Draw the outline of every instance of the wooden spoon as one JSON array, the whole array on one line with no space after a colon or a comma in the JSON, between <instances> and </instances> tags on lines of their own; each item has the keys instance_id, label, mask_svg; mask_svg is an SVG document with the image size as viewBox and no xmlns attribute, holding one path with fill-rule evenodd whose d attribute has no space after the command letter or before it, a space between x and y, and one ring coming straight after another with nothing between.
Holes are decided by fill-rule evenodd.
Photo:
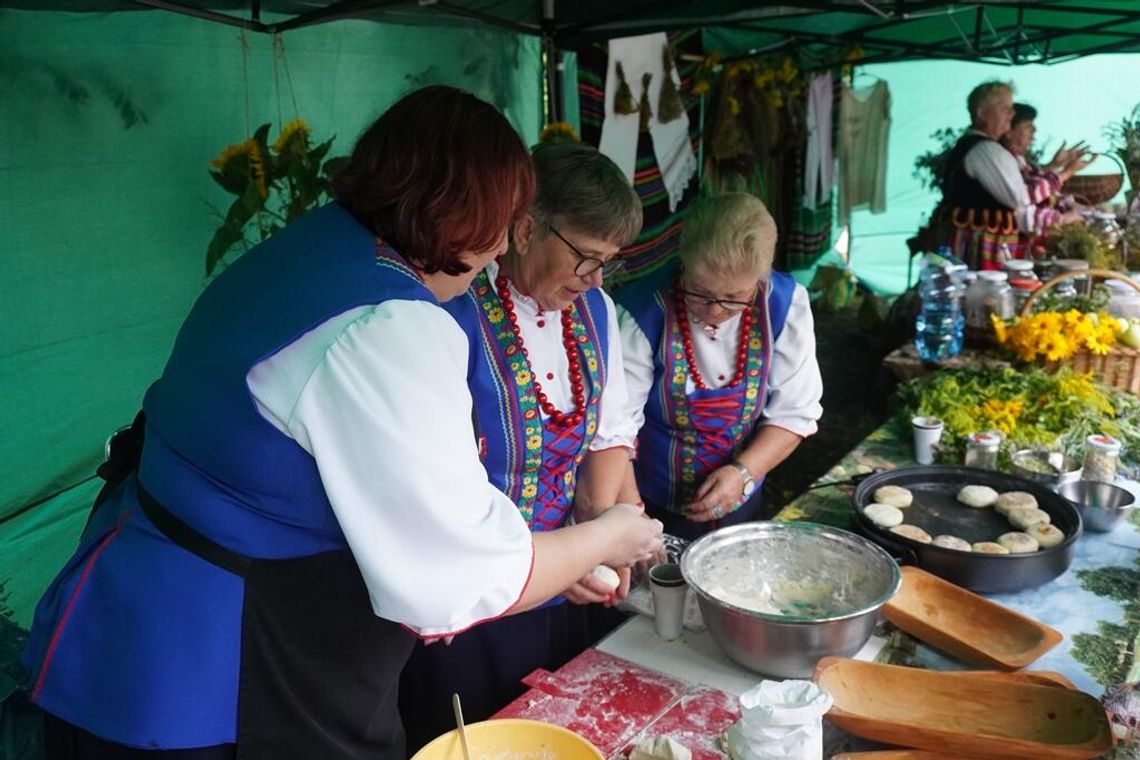
<instances>
[{"instance_id":1,"label":"wooden spoon","mask_svg":"<svg viewBox=\"0 0 1140 760\"><path fill-rule=\"evenodd\" d=\"M471 760L469 752L460 700L459 694L453 692L452 699L453 709L463 754L464 760Z\"/></svg>"}]
</instances>

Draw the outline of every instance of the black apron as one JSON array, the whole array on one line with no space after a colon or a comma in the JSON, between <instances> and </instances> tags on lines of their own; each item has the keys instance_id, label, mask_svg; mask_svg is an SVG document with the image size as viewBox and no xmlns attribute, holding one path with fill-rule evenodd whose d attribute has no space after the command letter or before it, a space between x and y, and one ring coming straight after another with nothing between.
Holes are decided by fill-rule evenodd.
<instances>
[{"instance_id":1,"label":"black apron","mask_svg":"<svg viewBox=\"0 0 1140 760\"><path fill-rule=\"evenodd\" d=\"M251 558L225 548L193 529L156 501L139 482L139 503L151 523L173 543L245 579L237 724L237 758L252 760L271 758L404 760L404 734L397 707L398 676L410 655L416 638L402 626L375 616L358 566L348 548L291 559L271 560ZM120 479L136 471L144 422L141 412L118 446L120 457L105 473ZM110 478L95 507L119 484ZM125 466L121 457L134 454L134 467ZM110 459L117 458L114 441Z\"/></svg>"}]
</instances>

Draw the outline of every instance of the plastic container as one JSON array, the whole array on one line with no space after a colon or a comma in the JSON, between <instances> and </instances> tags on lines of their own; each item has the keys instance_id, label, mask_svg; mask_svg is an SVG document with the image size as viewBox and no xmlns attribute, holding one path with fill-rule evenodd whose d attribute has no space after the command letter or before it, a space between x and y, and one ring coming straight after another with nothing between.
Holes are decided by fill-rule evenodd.
<instances>
[{"instance_id":1,"label":"plastic container","mask_svg":"<svg viewBox=\"0 0 1140 760\"><path fill-rule=\"evenodd\" d=\"M964 461L964 466L993 470L997 469L998 454L1002 441L1001 435L993 431L972 433L967 436L966 450Z\"/></svg>"},{"instance_id":2,"label":"plastic container","mask_svg":"<svg viewBox=\"0 0 1140 760\"><path fill-rule=\"evenodd\" d=\"M1102 434L1094 434L1087 437L1082 473L1083 479L1087 481L1111 483L1115 481L1117 466L1122 447L1121 442L1113 437Z\"/></svg>"},{"instance_id":3,"label":"plastic container","mask_svg":"<svg viewBox=\"0 0 1140 760\"><path fill-rule=\"evenodd\" d=\"M951 358L959 354L964 340L965 320L963 309L964 288L962 274L966 268L964 264L956 263L939 255L924 262L918 287L920 307L916 323L915 342L918 355L924 362L933 362Z\"/></svg>"}]
</instances>

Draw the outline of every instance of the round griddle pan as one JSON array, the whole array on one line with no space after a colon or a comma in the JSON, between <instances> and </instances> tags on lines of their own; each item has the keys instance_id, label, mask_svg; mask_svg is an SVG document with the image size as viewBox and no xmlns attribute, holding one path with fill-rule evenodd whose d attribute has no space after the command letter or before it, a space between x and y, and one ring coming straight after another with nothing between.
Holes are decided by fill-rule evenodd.
<instances>
[{"instance_id":1,"label":"round griddle pan","mask_svg":"<svg viewBox=\"0 0 1140 760\"><path fill-rule=\"evenodd\" d=\"M1011 592L1044 584L1065 572L1073 560L1076 542L1082 531L1081 517L1075 507L1067 500L1043 486L1015 476L984 469L948 466L917 466L882 472L868 477L858 485L853 498L856 524L862 533L891 552L904 563L914 564L960 586L977 592L994 593ZM971 542L994 541L1003 533L1016 530L1006 519L992 508L974 509L959 503L955 495L964 485L988 485L999 492L1025 491L1035 495L1040 509L1050 514L1052 524L1065 532L1066 538L1057 546L1030 554L995 555L957 551L915 541L876 526L861 511L873 501L874 492L883 485L903 486L912 492L914 500L910 507L903 509L904 523L918 526L931 535L951 534Z\"/></svg>"}]
</instances>

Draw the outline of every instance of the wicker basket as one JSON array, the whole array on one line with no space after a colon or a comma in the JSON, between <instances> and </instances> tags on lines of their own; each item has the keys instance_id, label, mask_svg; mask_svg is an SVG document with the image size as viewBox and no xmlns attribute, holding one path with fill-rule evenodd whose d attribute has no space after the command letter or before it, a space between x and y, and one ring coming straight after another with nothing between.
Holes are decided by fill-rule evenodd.
<instances>
[{"instance_id":1,"label":"wicker basket","mask_svg":"<svg viewBox=\"0 0 1140 760\"><path fill-rule=\"evenodd\" d=\"M1098 355L1083 347L1067 360L1046 363L1046 367L1052 369L1066 365L1079 372L1093 372L1102 384L1140 396L1140 351L1122 346L1115 346L1106 355ZM1019 314L1022 319L1030 314L1034 305L1041 295L1056 285L1067 280L1082 277L1094 277L1102 279L1116 279L1125 281L1140 293L1140 284L1128 277L1110 270L1092 269L1080 271L1065 272L1050 279L1027 298Z\"/></svg>"},{"instance_id":2,"label":"wicker basket","mask_svg":"<svg viewBox=\"0 0 1140 760\"><path fill-rule=\"evenodd\" d=\"M1069 178L1062 187L1062 192L1066 193L1087 201L1089 205L1094 205L1107 202L1114 198L1123 186L1123 173L1113 174L1096 174L1076 175Z\"/></svg>"}]
</instances>

